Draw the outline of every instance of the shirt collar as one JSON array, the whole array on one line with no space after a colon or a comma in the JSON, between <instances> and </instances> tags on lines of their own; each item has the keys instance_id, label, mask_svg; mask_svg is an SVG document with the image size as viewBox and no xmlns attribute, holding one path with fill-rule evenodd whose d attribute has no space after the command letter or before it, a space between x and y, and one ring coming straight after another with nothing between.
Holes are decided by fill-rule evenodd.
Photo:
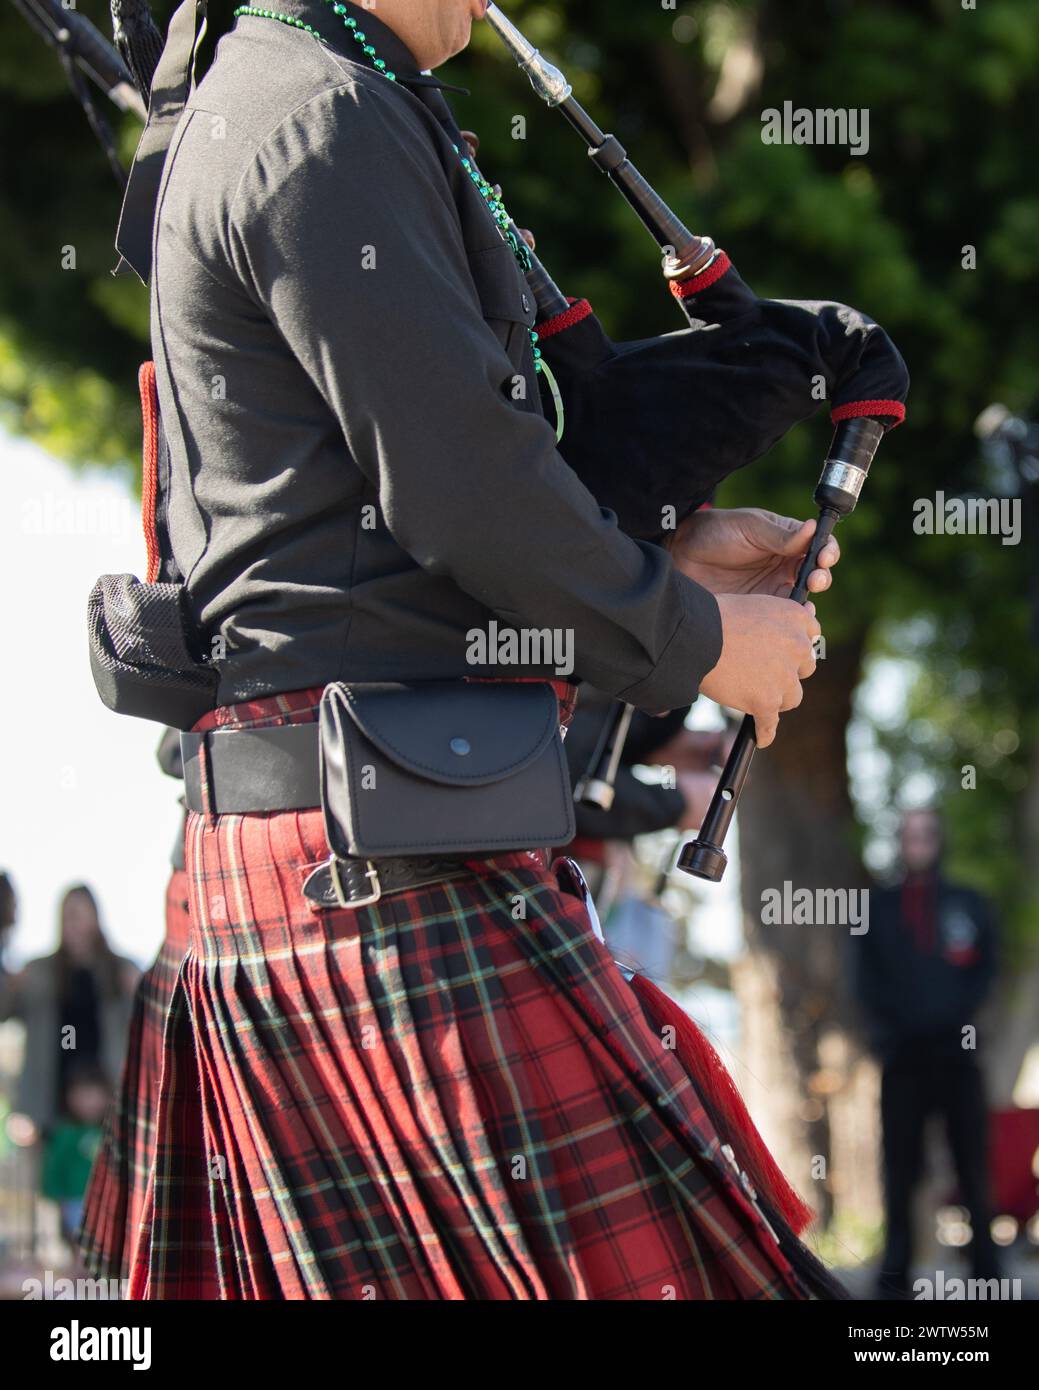
<instances>
[{"instance_id":1,"label":"shirt collar","mask_svg":"<svg viewBox=\"0 0 1039 1390\"><path fill-rule=\"evenodd\" d=\"M365 34L379 57L383 59L398 81L409 87L431 87L469 95L468 90L448 84L432 74L418 70L416 58L400 37L370 10L346 0L337 0ZM327 44L349 60L369 67L373 66L371 58L363 52L360 44L352 38L343 23L344 15L334 13L331 0L279 0L279 11L313 26Z\"/></svg>"}]
</instances>

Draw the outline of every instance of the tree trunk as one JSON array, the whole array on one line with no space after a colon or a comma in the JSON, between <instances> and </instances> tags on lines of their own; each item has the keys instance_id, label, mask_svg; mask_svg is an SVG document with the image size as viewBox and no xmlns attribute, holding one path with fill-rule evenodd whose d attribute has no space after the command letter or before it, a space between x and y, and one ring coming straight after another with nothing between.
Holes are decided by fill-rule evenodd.
<instances>
[{"instance_id":1,"label":"tree trunk","mask_svg":"<svg viewBox=\"0 0 1039 1390\"><path fill-rule=\"evenodd\" d=\"M802 708L782 717L776 742L757 757L740 804L741 883L745 925L750 948L768 954L777 987L777 1017L783 1034L772 1041L791 1056L800 1093L795 1107L777 1097L780 1110L800 1115L801 1136L787 1135L786 1150L797 1137L818 1175L830 1173L830 1099L844 1079L819 1058L824 1035L841 1028L847 995L843 987L844 946L850 931L846 924L827 923L770 925L762 923L762 895L767 890L832 888L859 889L866 883L856 845L847 774L846 731L861 667L866 631L840 645L831 644L807 687ZM824 1223L833 1215L833 1195L825 1176L811 1188ZM770 1129L774 1123L768 1114L762 1117Z\"/></svg>"}]
</instances>

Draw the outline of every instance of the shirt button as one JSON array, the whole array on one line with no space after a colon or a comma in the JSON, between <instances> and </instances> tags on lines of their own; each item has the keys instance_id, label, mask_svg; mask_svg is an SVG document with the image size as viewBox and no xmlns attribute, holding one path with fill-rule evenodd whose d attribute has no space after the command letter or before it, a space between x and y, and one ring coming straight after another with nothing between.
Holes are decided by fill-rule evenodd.
<instances>
[{"instance_id":1,"label":"shirt button","mask_svg":"<svg viewBox=\"0 0 1039 1390\"><path fill-rule=\"evenodd\" d=\"M471 750L471 745L467 739L459 737L451 738L449 746L452 752L459 756L465 756L469 754Z\"/></svg>"},{"instance_id":2,"label":"shirt button","mask_svg":"<svg viewBox=\"0 0 1039 1390\"><path fill-rule=\"evenodd\" d=\"M522 306L525 312L529 312L530 307L530 303L527 295L524 293L522 296Z\"/></svg>"}]
</instances>

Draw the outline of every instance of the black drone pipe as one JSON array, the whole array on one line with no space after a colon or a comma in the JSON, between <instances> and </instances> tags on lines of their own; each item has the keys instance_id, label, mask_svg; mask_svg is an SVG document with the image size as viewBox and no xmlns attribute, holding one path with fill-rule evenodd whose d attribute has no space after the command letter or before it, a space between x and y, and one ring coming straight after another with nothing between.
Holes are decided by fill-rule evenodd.
<instances>
[{"instance_id":1,"label":"black drone pipe","mask_svg":"<svg viewBox=\"0 0 1039 1390\"><path fill-rule=\"evenodd\" d=\"M614 135L605 133L572 95L572 87L560 70L546 60L491 0L484 19L497 34L528 77L536 93L550 106L558 110L586 143L588 155L621 193L647 229L666 253L665 274L669 279L680 280L696 274L708 265L716 251L713 240L693 234L659 196L628 158L624 148Z\"/></svg>"},{"instance_id":2,"label":"black drone pipe","mask_svg":"<svg viewBox=\"0 0 1039 1390\"><path fill-rule=\"evenodd\" d=\"M130 110L144 120L146 113L133 76L110 42L101 34L92 22L73 8L65 8L59 0L12 0L16 8L48 43L70 59L78 70L93 82L122 110Z\"/></svg>"}]
</instances>

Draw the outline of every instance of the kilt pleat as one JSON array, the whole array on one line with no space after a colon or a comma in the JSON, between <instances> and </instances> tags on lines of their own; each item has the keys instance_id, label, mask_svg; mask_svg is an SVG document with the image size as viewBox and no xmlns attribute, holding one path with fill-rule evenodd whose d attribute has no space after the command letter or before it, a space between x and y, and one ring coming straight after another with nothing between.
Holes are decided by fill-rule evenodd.
<instances>
[{"instance_id":1,"label":"kilt pleat","mask_svg":"<svg viewBox=\"0 0 1039 1390\"><path fill-rule=\"evenodd\" d=\"M134 1259L132 1295L144 1298L307 1299L785 1299L805 1294L755 1209L717 1161L719 1142L687 1074L646 1022L641 1007L588 922L585 910L535 854L483 862L457 879L389 896L370 908L328 911L312 908L300 891L307 872L327 854L319 812L189 818L187 843L193 931L170 1007L153 1171Z\"/></svg>"},{"instance_id":2,"label":"kilt pleat","mask_svg":"<svg viewBox=\"0 0 1039 1390\"><path fill-rule=\"evenodd\" d=\"M164 940L153 964L143 973L135 994L127 1039L127 1049L119 1084L105 1120L102 1137L85 1196L79 1242L86 1268L95 1278L120 1279L128 1277L132 1248L141 1218L153 1152L155 1119L161 1084L164 1024L181 963L187 949L190 923L188 907L189 885L185 870L172 872L166 891Z\"/></svg>"},{"instance_id":3,"label":"kilt pleat","mask_svg":"<svg viewBox=\"0 0 1039 1390\"><path fill-rule=\"evenodd\" d=\"M155 1126L155 1159L149 1177L137 1240L134 1246L130 1274L130 1297L136 1299L156 1296L147 1279L151 1262L161 1263L164 1271L163 1298L217 1299L226 1296L220 1282L220 1256L228 1241L227 1223L221 1224L220 1189L209 1177L218 1170L210 1166L197 1055L194 1045L188 993L184 986L185 959L172 996L166 1023L161 1099Z\"/></svg>"}]
</instances>

